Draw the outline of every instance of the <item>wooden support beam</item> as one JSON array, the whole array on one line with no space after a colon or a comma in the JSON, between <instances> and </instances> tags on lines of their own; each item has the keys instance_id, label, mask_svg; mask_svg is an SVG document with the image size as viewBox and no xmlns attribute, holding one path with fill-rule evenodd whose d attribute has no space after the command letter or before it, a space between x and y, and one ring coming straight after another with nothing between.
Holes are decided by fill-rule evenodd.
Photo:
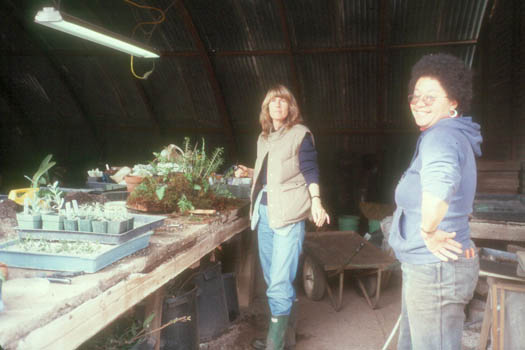
<instances>
[{"instance_id":1,"label":"wooden support beam","mask_svg":"<svg viewBox=\"0 0 525 350\"><path fill-rule=\"evenodd\" d=\"M469 224L471 231L471 237L477 239L503 240L510 241L525 242L525 224L520 223L474 220L471 220Z\"/></svg>"},{"instance_id":2,"label":"wooden support beam","mask_svg":"<svg viewBox=\"0 0 525 350\"><path fill-rule=\"evenodd\" d=\"M186 28L192 37L202 60L211 86L214 93L215 100L224 126L225 133L228 139L231 159L237 159L237 149L236 142L233 130L233 124L228 112L223 94L208 53L191 16L185 5L183 0L177 0L176 4L177 8L183 19Z\"/></svg>"},{"instance_id":3,"label":"wooden support beam","mask_svg":"<svg viewBox=\"0 0 525 350\"><path fill-rule=\"evenodd\" d=\"M374 45L366 45L362 46L356 46L333 48L320 48L292 49L292 55L304 55L358 52L370 52L379 50L379 47ZM385 48L389 50L396 49L421 48L477 45L479 40L458 40L456 41L448 41L420 42L390 45ZM289 50L275 49L269 50L230 50L207 52L207 56L211 57L215 56L219 57L223 56L253 56L290 55ZM84 57L101 56L110 56L122 53L93 50L75 50L53 49L53 53L59 56L80 56ZM186 57L203 56L199 51L170 51L166 50L161 52L162 57ZM1 54L6 54L18 56L41 56L37 51L28 49L12 51L0 50Z\"/></svg>"}]
</instances>

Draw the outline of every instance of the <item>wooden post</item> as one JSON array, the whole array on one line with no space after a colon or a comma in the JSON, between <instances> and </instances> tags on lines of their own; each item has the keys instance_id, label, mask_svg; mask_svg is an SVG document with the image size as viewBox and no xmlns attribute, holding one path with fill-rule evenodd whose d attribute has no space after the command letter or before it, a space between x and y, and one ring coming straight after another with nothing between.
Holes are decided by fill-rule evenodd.
<instances>
[{"instance_id":1,"label":"wooden post","mask_svg":"<svg viewBox=\"0 0 525 350\"><path fill-rule=\"evenodd\" d=\"M145 318L146 318L154 312L155 316L149 326L149 330L159 329L162 325L162 314L163 302L165 294L165 287L163 286L153 293L146 299ZM155 339L155 346L154 350L160 350L160 344L161 336L160 338L161 331L159 330L150 335L151 337Z\"/></svg>"},{"instance_id":2,"label":"wooden post","mask_svg":"<svg viewBox=\"0 0 525 350\"><path fill-rule=\"evenodd\" d=\"M255 270L257 254L257 248L255 236L256 234L249 229L247 229L241 233L241 238L237 244L237 250L236 254L240 257L237 261L236 271L237 279L238 299L240 308L247 308L250 306L255 290Z\"/></svg>"},{"instance_id":3,"label":"wooden post","mask_svg":"<svg viewBox=\"0 0 525 350\"><path fill-rule=\"evenodd\" d=\"M478 347L478 350L486 350L489 332L492 320L491 313L491 295L492 285L494 281L494 277L487 277L487 282L489 286L489 292L487 293L487 297L485 307L484 315L482 324L482 328L480 334L480 339Z\"/></svg>"}]
</instances>

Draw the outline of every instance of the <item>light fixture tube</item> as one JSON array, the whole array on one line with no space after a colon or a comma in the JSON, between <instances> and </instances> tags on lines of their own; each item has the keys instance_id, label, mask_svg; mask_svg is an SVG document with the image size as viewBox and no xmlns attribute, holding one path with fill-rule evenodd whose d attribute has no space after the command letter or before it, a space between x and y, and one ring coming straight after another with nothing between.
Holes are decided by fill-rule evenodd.
<instances>
[{"instance_id":1,"label":"light fixture tube","mask_svg":"<svg viewBox=\"0 0 525 350\"><path fill-rule=\"evenodd\" d=\"M52 7L45 7L37 13L35 17L35 22L66 33L124 52L137 57L154 58L160 57L158 53L153 49L147 47L133 40L112 32L105 29L59 11Z\"/></svg>"}]
</instances>

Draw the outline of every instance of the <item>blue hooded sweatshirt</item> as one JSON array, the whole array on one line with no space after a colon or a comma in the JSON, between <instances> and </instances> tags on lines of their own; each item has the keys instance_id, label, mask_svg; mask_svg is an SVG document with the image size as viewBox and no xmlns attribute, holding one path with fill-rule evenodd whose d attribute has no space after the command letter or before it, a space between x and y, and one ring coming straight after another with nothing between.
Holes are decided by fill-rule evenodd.
<instances>
[{"instance_id":1,"label":"blue hooded sweatshirt","mask_svg":"<svg viewBox=\"0 0 525 350\"><path fill-rule=\"evenodd\" d=\"M413 264L423 264L441 261L428 250L420 234L422 192L427 192L448 203L449 209L438 227L441 231L456 232L455 240L462 244L464 249L470 248L470 230L467 218L472 211L472 205L476 190L476 180L477 174L475 156L481 156L480 146L482 139L480 132L480 126L468 117L442 119L421 133L417 142L416 150L409 167L402 176L396 188L395 199L397 207L394 213L389 239L389 243L400 261Z\"/></svg>"}]
</instances>

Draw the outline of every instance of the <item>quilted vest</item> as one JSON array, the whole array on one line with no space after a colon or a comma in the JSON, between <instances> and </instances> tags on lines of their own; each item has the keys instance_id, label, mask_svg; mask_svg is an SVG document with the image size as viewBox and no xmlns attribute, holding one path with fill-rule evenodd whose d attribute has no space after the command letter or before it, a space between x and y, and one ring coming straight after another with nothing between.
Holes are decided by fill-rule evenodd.
<instances>
[{"instance_id":1,"label":"quilted vest","mask_svg":"<svg viewBox=\"0 0 525 350\"><path fill-rule=\"evenodd\" d=\"M253 205L261 188L260 173L263 162L266 156L268 157L267 166L267 195L269 226L273 228L279 228L306 219L310 214L311 201L306 182L299 169L299 149L306 133L311 133L309 129L303 125L298 124L289 129L284 128L269 134L266 138L260 135L257 144L257 158L254 170L253 185L251 191L251 204L250 215L253 210Z\"/></svg>"}]
</instances>

